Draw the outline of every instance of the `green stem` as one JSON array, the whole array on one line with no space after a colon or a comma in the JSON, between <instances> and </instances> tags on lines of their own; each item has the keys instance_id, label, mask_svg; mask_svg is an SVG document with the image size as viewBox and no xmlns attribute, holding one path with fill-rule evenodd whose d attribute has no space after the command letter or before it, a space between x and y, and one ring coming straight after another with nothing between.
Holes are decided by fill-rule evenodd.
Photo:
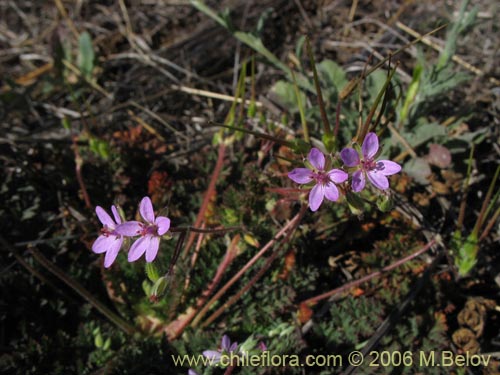
<instances>
[{"instance_id":1,"label":"green stem","mask_svg":"<svg viewBox=\"0 0 500 375\"><path fill-rule=\"evenodd\" d=\"M324 105L321 88L320 85L314 57L310 43L309 39L310 38L306 37L306 46L310 61L311 68L313 72L314 81L317 94L317 98L325 133L328 136L332 135L330 126L329 122Z\"/></svg>"}]
</instances>

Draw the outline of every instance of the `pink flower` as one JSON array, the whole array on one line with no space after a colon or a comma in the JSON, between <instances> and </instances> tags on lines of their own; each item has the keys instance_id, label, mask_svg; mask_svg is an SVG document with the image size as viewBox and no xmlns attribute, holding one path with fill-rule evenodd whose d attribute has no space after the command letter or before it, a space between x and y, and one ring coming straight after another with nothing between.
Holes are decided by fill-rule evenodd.
<instances>
[{"instance_id":1,"label":"pink flower","mask_svg":"<svg viewBox=\"0 0 500 375\"><path fill-rule=\"evenodd\" d=\"M118 226L116 230L120 235L132 237L139 235L140 237L134 242L129 251L128 258L128 262L133 262L139 259L145 253L146 262L151 262L155 259L159 249L160 239L170 228L170 219L166 217L160 216L155 218L152 202L149 197L144 197L141 201L139 211L145 223L134 221L128 221Z\"/></svg>"},{"instance_id":2,"label":"pink flower","mask_svg":"<svg viewBox=\"0 0 500 375\"><path fill-rule=\"evenodd\" d=\"M348 176L346 172L338 169L333 169L327 172L325 170L325 156L318 148L312 148L308 155L308 159L309 163L312 168L297 168L291 171L288 175L288 177L298 184L307 184L315 180L315 185L311 190L309 196L309 207L313 212L318 210L325 197L331 201L336 201L339 197L339 191L335 184L340 184L347 180Z\"/></svg>"},{"instance_id":3,"label":"pink flower","mask_svg":"<svg viewBox=\"0 0 500 375\"><path fill-rule=\"evenodd\" d=\"M227 335L225 335L222 337L220 349L216 351L212 350L206 350L201 354L207 358L213 361L213 365L219 363L223 354L236 353L238 346L237 342L232 343Z\"/></svg>"},{"instance_id":4,"label":"pink flower","mask_svg":"<svg viewBox=\"0 0 500 375\"><path fill-rule=\"evenodd\" d=\"M111 209L115 220L113 220L107 212L101 207L97 206L95 210L99 220L103 224L103 228L101 230L101 235L96 240L92 246L92 251L97 254L106 253L104 263L105 268L109 268L115 260L123 242L123 238L116 230L117 226L121 223L121 219L115 206L113 205Z\"/></svg>"},{"instance_id":5,"label":"pink flower","mask_svg":"<svg viewBox=\"0 0 500 375\"><path fill-rule=\"evenodd\" d=\"M366 135L362 145L362 159L356 150L352 148L345 148L341 151L340 155L345 165L350 168L357 167L357 169L352 176L352 191L359 192L364 189L366 182L366 175L371 183L377 188L381 190L385 190L389 188L389 182L386 176L389 176L400 172L401 166L393 161L387 160L383 160L375 161L374 159L379 149L379 143L377 135L371 132Z\"/></svg>"}]
</instances>

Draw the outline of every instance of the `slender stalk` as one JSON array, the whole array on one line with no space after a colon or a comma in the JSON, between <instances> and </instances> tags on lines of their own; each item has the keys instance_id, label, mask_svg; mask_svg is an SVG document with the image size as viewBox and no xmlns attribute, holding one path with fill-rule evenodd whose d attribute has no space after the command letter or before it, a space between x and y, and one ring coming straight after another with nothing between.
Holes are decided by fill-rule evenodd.
<instances>
[{"instance_id":1,"label":"slender stalk","mask_svg":"<svg viewBox=\"0 0 500 375\"><path fill-rule=\"evenodd\" d=\"M419 256L427 251L437 242L434 238L427 244L422 248L411 254L385 267L366 276L356 280L352 281L330 291L308 299L302 302L303 303L309 305L313 305L320 301L328 298L336 294L343 292L361 284L374 278L380 276L384 273L392 270L410 261Z\"/></svg>"},{"instance_id":2,"label":"slender stalk","mask_svg":"<svg viewBox=\"0 0 500 375\"><path fill-rule=\"evenodd\" d=\"M212 174L209 185L207 189L195 222L194 227L200 227L203 221L204 221L204 217L210 201L216 192L215 190L217 181L222 169L224 161L226 145L222 141L219 146L218 152L218 156L217 161ZM189 237L183 254L183 258L185 258L194 242L196 235L193 230Z\"/></svg>"},{"instance_id":3,"label":"slender stalk","mask_svg":"<svg viewBox=\"0 0 500 375\"><path fill-rule=\"evenodd\" d=\"M474 228L472 232L476 234L476 236L479 235L480 228L481 228L486 218L486 214L495 186L495 185L500 173L500 165L499 165L496 170L495 174L492 181L490 185L487 193L485 197L477 220Z\"/></svg>"},{"instance_id":4,"label":"slender stalk","mask_svg":"<svg viewBox=\"0 0 500 375\"><path fill-rule=\"evenodd\" d=\"M238 301L248 290L252 288L255 284L266 272L272 264L277 257L281 254L280 249L283 244L287 242L295 231L307 210L307 205L303 205L299 214L300 215L295 222L294 226L288 231L286 235L279 243L275 248L272 255L267 259L266 263L257 273L239 292L234 295L218 309L203 322L202 327L206 327L216 319L228 309L232 305Z\"/></svg>"},{"instance_id":5,"label":"slender stalk","mask_svg":"<svg viewBox=\"0 0 500 375\"><path fill-rule=\"evenodd\" d=\"M297 98L297 105L298 105L301 122L302 127L304 135L304 140L306 143L310 143L309 133L303 105L301 98L300 91L297 84L295 74L293 70L290 70L293 81L294 86L294 90Z\"/></svg>"},{"instance_id":6,"label":"slender stalk","mask_svg":"<svg viewBox=\"0 0 500 375\"><path fill-rule=\"evenodd\" d=\"M460 203L459 214L457 222L457 231L461 231L464 222L467 197L469 188L469 184L472 170L472 162L475 149L475 145L473 142L472 145L469 156L468 160L467 175L463 187L463 193L462 198Z\"/></svg>"},{"instance_id":7,"label":"slender stalk","mask_svg":"<svg viewBox=\"0 0 500 375\"><path fill-rule=\"evenodd\" d=\"M240 237L238 234L232 241L226 251L226 255L218 267L215 275L205 291L203 291L201 295L197 300L195 305L188 308L185 313L181 314L177 319L170 323L164 329L170 340L177 338L184 330L194 318L201 307L205 304L207 300L212 294L222 278L226 270L229 266L236 255L236 250Z\"/></svg>"},{"instance_id":8,"label":"slender stalk","mask_svg":"<svg viewBox=\"0 0 500 375\"><path fill-rule=\"evenodd\" d=\"M325 135L329 136L332 134L328 118L326 112L325 108L321 89L320 85L314 57L310 43L309 39L310 38L306 37L306 46L310 61L311 68L313 72L314 81L317 95L317 99L324 128Z\"/></svg>"},{"instance_id":9,"label":"slender stalk","mask_svg":"<svg viewBox=\"0 0 500 375\"><path fill-rule=\"evenodd\" d=\"M241 276L247 272L281 237L285 235L288 230L296 225L296 223L300 218L302 214L298 213L257 253L246 264L207 302L203 308L198 314L192 324L193 328L197 326L203 316L207 313L210 308L221 296L225 294L228 289L241 278Z\"/></svg>"}]
</instances>

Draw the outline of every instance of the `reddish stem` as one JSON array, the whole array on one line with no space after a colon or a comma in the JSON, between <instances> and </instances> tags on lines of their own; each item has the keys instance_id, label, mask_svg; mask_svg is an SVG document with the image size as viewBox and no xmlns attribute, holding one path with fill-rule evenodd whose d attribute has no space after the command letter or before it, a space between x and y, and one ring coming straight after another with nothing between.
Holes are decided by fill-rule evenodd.
<instances>
[{"instance_id":1,"label":"reddish stem","mask_svg":"<svg viewBox=\"0 0 500 375\"><path fill-rule=\"evenodd\" d=\"M218 300L230 287L240 279L242 275L246 273L277 241L280 238L286 234L289 229L294 227L303 215L299 212L294 218L287 223L273 238L238 271L205 305L196 318L193 322L192 326L196 326L204 315L205 315L214 302Z\"/></svg>"},{"instance_id":2,"label":"reddish stem","mask_svg":"<svg viewBox=\"0 0 500 375\"><path fill-rule=\"evenodd\" d=\"M204 220L205 214L209 203L212 197L215 195L216 191L215 191L217 180L221 172L223 165L225 153L225 143L220 143L218 151L218 158L212 174L211 179L198 214L194 226L197 227L201 227ZM183 258L185 258L194 242L196 237L196 233L191 233L186 244L183 255ZM204 236L201 233L200 236Z\"/></svg>"},{"instance_id":3,"label":"reddish stem","mask_svg":"<svg viewBox=\"0 0 500 375\"><path fill-rule=\"evenodd\" d=\"M75 137L72 138L73 144L73 148L75 159L75 170L78 183L82 192L83 198L87 207L87 208L92 209L93 207L90 200L89 196L87 192L85 184L83 180L81 172L81 168L83 164L83 160L80 155L79 152L78 145Z\"/></svg>"},{"instance_id":4,"label":"reddish stem","mask_svg":"<svg viewBox=\"0 0 500 375\"><path fill-rule=\"evenodd\" d=\"M287 233L284 239L279 242L278 246L274 250L272 255L268 258L265 264L257 273L239 292L234 295L225 303L210 316L205 321L202 326L205 327L211 323L216 319L223 313L232 305L238 301L249 289L253 287L256 282L262 277L269 268L273 262L280 254L279 250L282 245L287 242L299 224L307 209L307 205L303 205L299 214L300 215L297 219L294 224Z\"/></svg>"}]
</instances>

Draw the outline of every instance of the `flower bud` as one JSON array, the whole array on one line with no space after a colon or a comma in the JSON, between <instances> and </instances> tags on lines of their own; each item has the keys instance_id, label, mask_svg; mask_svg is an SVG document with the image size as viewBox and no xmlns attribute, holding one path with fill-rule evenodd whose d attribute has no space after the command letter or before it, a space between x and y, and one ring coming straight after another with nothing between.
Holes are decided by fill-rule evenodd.
<instances>
[{"instance_id":1,"label":"flower bud","mask_svg":"<svg viewBox=\"0 0 500 375\"><path fill-rule=\"evenodd\" d=\"M393 200L391 195L381 195L377 200L377 206L381 212L386 212L390 211L393 207Z\"/></svg>"},{"instance_id":2,"label":"flower bud","mask_svg":"<svg viewBox=\"0 0 500 375\"><path fill-rule=\"evenodd\" d=\"M362 215L364 210L364 202L359 196L359 195L354 193L350 191L349 190L346 194L346 200L351 213L357 216Z\"/></svg>"},{"instance_id":3,"label":"flower bud","mask_svg":"<svg viewBox=\"0 0 500 375\"><path fill-rule=\"evenodd\" d=\"M151 297L157 297L163 294L165 290L168 285L168 281L167 277L163 276L158 279L155 283L151 289Z\"/></svg>"}]
</instances>

